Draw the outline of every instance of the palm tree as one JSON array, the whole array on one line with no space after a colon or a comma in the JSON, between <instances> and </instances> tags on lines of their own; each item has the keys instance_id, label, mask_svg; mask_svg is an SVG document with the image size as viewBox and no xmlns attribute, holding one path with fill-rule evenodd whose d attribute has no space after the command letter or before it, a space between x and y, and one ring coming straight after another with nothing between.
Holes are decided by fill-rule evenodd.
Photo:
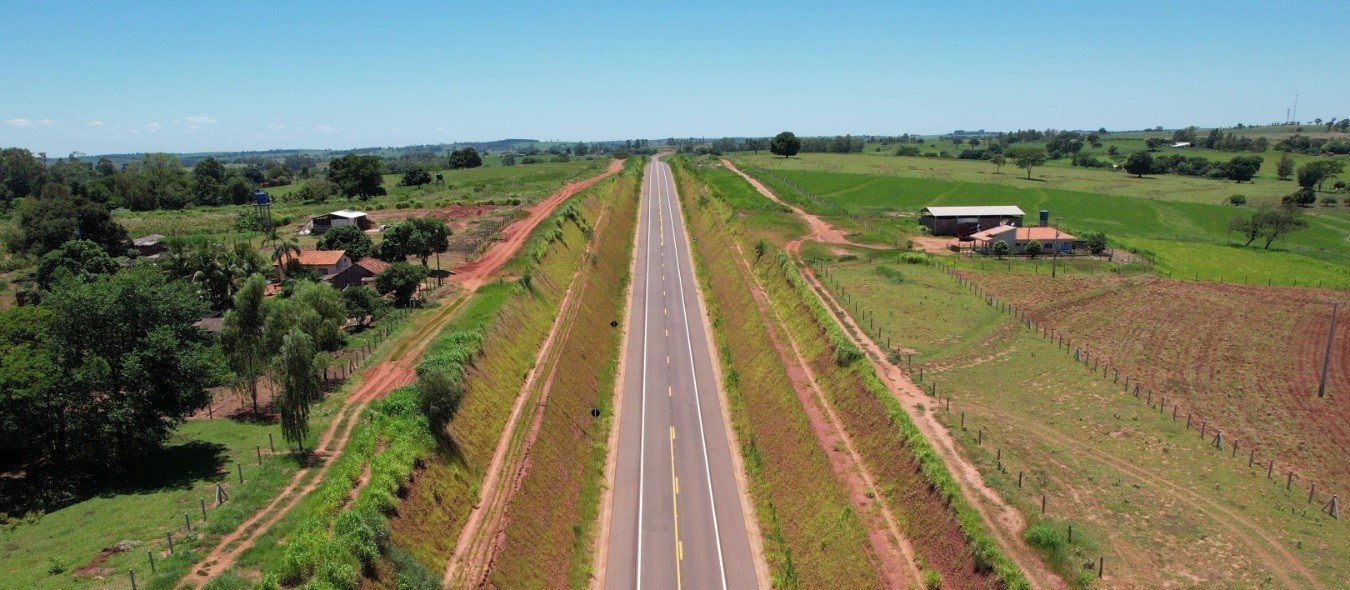
<instances>
[{"instance_id":1,"label":"palm tree","mask_svg":"<svg viewBox=\"0 0 1350 590\"><path fill-rule=\"evenodd\" d=\"M301 249L296 238L292 237L278 240L272 254L272 261L278 269L279 281L284 282L285 278L285 263L291 257L298 258L301 253Z\"/></svg>"}]
</instances>

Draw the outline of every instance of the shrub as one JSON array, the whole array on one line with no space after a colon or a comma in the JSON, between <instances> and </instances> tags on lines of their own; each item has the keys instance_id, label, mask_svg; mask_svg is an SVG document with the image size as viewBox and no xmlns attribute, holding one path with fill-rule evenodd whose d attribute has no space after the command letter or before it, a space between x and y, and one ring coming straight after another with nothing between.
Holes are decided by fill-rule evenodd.
<instances>
[{"instance_id":1,"label":"shrub","mask_svg":"<svg viewBox=\"0 0 1350 590\"><path fill-rule=\"evenodd\" d=\"M928 254L917 252L905 252L899 257L899 261L906 264L929 264L931 259Z\"/></svg>"},{"instance_id":2,"label":"shrub","mask_svg":"<svg viewBox=\"0 0 1350 590\"><path fill-rule=\"evenodd\" d=\"M1063 535L1050 524L1046 522L1039 522L1028 527L1024 534L1024 536L1028 543L1037 548L1048 551L1055 551L1063 547L1066 541Z\"/></svg>"},{"instance_id":3,"label":"shrub","mask_svg":"<svg viewBox=\"0 0 1350 590\"><path fill-rule=\"evenodd\" d=\"M904 282L904 276L899 270L883 264L880 264L875 267L875 272L879 275L893 283L900 284Z\"/></svg>"},{"instance_id":4,"label":"shrub","mask_svg":"<svg viewBox=\"0 0 1350 590\"><path fill-rule=\"evenodd\" d=\"M859 350L832 319L819 301L810 290L789 257L784 252L778 252L778 265L789 282L807 305L817 323L823 327L828 335L831 347L835 354L836 363L841 366L847 366L863 357Z\"/></svg>"},{"instance_id":5,"label":"shrub","mask_svg":"<svg viewBox=\"0 0 1350 590\"><path fill-rule=\"evenodd\" d=\"M922 573L922 582L925 590L939 590L942 586L942 577L938 571L930 569L925 569Z\"/></svg>"}]
</instances>

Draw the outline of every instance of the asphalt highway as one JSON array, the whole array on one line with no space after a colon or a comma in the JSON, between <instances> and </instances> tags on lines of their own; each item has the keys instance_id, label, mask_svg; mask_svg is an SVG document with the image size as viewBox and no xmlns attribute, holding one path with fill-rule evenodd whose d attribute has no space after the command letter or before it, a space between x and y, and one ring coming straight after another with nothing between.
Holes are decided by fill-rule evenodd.
<instances>
[{"instance_id":1,"label":"asphalt highway","mask_svg":"<svg viewBox=\"0 0 1350 590\"><path fill-rule=\"evenodd\" d=\"M637 262L629 308L620 418L605 579L608 589L741 589L757 587L756 574L732 460L714 368L697 294L688 240L669 166L658 157L646 166L636 249Z\"/></svg>"}]
</instances>

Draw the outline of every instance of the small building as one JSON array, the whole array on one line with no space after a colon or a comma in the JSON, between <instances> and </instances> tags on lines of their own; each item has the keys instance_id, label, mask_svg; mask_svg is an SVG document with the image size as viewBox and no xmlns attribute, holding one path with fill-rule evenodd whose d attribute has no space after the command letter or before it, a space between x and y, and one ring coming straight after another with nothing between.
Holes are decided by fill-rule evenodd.
<instances>
[{"instance_id":1,"label":"small building","mask_svg":"<svg viewBox=\"0 0 1350 590\"><path fill-rule=\"evenodd\" d=\"M163 252L165 249L165 237L159 234L151 234L133 240L133 246L138 251L141 256L153 256Z\"/></svg>"},{"instance_id":2,"label":"small building","mask_svg":"<svg viewBox=\"0 0 1350 590\"><path fill-rule=\"evenodd\" d=\"M273 264L277 266L284 265L296 260L301 267L315 272L320 275L323 280L328 281L333 277L352 266L352 261L344 250L309 250L300 252L299 257L289 253L278 262Z\"/></svg>"},{"instance_id":3,"label":"small building","mask_svg":"<svg viewBox=\"0 0 1350 590\"><path fill-rule=\"evenodd\" d=\"M1044 253L1051 254L1057 248L1060 253L1067 253L1072 251L1076 237L1057 228L1044 226L1018 227L1011 225L1003 225L976 233L970 236L974 243L975 249L987 252L998 242L1008 243L1010 254L1021 254L1025 252L1025 246L1032 241L1040 241Z\"/></svg>"},{"instance_id":4,"label":"small building","mask_svg":"<svg viewBox=\"0 0 1350 590\"><path fill-rule=\"evenodd\" d=\"M332 286L340 290L351 286L372 285L377 276L391 265L374 257L365 257L343 270L334 275L329 281Z\"/></svg>"},{"instance_id":5,"label":"small building","mask_svg":"<svg viewBox=\"0 0 1350 590\"><path fill-rule=\"evenodd\" d=\"M313 217L310 222L309 233L315 235L321 235L334 227L355 226L364 231L373 229L374 225L365 212L344 209L327 214Z\"/></svg>"},{"instance_id":6,"label":"small building","mask_svg":"<svg viewBox=\"0 0 1350 590\"><path fill-rule=\"evenodd\" d=\"M965 237L984 229L1006 224L1019 225L1026 214L1017 206L953 206L949 207L931 206L920 211L920 224L930 229L932 235Z\"/></svg>"}]
</instances>

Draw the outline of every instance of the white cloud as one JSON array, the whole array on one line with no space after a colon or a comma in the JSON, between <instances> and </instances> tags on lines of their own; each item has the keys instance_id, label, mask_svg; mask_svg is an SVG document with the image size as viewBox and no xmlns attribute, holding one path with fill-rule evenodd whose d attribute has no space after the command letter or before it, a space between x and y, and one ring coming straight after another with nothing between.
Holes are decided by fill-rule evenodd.
<instances>
[{"instance_id":1,"label":"white cloud","mask_svg":"<svg viewBox=\"0 0 1350 590\"><path fill-rule=\"evenodd\" d=\"M35 120L24 118L14 118L5 120L5 124L16 127L44 127L53 125L54 121L46 118Z\"/></svg>"},{"instance_id":2,"label":"white cloud","mask_svg":"<svg viewBox=\"0 0 1350 590\"><path fill-rule=\"evenodd\" d=\"M86 122L86 125L90 127L100 127L104 126L104 122L100 120L92 120Z\"/></svg>"},{"instance_id":3,"label":"white cloud","mask_svg":"<svg viewBox=\"0 0 1350 590\"><path fill-rule=\"evenodd\" d=\"M144 126L146 131L153 134L158 132L162 127L158 122L153 122Z\"/></svg>"},{"instance_id":4,"label":"white cloud","mask_svg":"<svg viewBox=\"0 0 1350 590\"><path fill-rule=\"evenodd\" d=\"M197 124L214 124L218 121L216 119L208 116L187 116L182 119L188 123Z\"/></svg>"},{"instance_id":5,"label":"white cloud","mask_svg":"<svg viewBox=\"0 0 1350 590\"><path fill-rule=\"evenodd\" d=\"M446 131L444 127L439 127L435 130L440 133L445 133L445 131Z\"/></svg>"},{"instance_id":6,"label":"white cloud","mask_svg":"<svg viewBox=\"0 0 1350 590\"><path fill-rule=\"evenodd\" d=\"M273 123L269 125L269 129L276 131L282 130L286 128L286 125L281 123Z\"/></svg>"},{"instance_id":7,"label":"white cloud","mask_svg":"<svg viewBox=\"0 0 1350 590\"><path fill-rule=\"evenodd\" d=\"M330 125L317 125L314 130L323 133L332 134L337 132L336 128Z\"/></svg>"}]
</instances>

